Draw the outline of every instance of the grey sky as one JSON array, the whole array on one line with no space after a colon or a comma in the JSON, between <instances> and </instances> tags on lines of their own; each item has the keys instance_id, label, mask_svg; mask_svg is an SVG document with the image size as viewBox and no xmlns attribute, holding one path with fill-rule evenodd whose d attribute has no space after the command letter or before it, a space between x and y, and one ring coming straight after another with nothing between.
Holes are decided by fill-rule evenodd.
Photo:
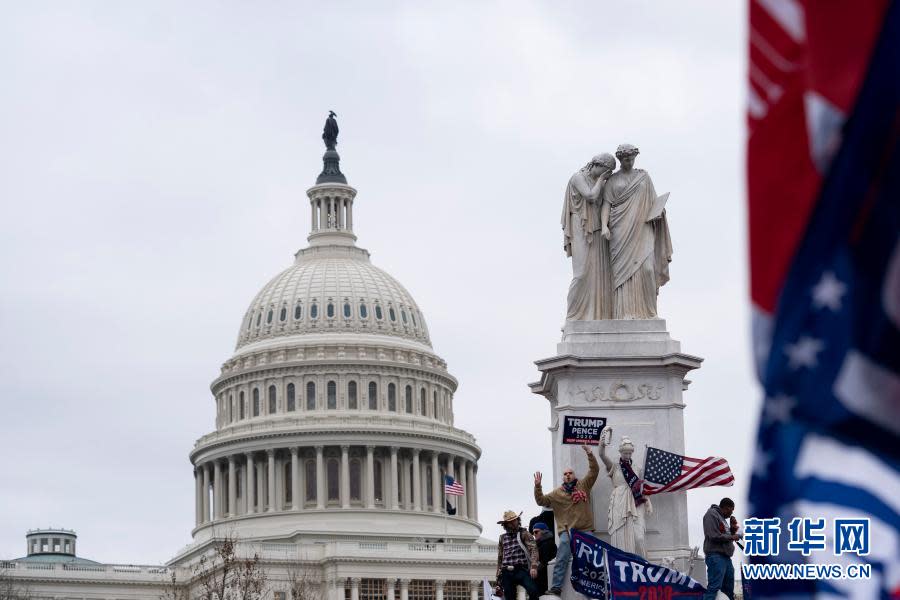
<instances>
[{"instance_id":1,"label":"grey sky","mask_svg":"<svg viewBox=\"0 0 900 600\"><path fill-rule=\"evenodd\" d=\"M409 289L426 315L435 348L461 383L455 400L456 424L476 435L483 450L479 474L480 515L489 538L499 533L493 523L506 507L532 514L531 472L551 472L547 403L525 386L539 377L532 361L555 353L570 273L558 223L565 181L592 156L627 141L642 148L636 165L649 171L659 192L671 191L668 214L675 250L671 281L661 292L660 311L685 352L706 358L684 398L688 455L724 455L740 480L736 488L689 491L692 543L699 543L703 508L725 494L744 502L759 398L749 354L743 177L744 8L737 2L278 3L0 3L0 278L0 451L5 460L0 487L0 558L22 556L26 529L51 525L77 529L80 555L105 562L164 562L189 540L195 510L189 452L195 439L214 428L214 406L208 386L232 351L243 312L258 289L291 261L308 232L307 190L321 167L321 127L330 108L339 114L342 168L359 192L353 221L361 247Z\"/></svg>"}]
</instances>

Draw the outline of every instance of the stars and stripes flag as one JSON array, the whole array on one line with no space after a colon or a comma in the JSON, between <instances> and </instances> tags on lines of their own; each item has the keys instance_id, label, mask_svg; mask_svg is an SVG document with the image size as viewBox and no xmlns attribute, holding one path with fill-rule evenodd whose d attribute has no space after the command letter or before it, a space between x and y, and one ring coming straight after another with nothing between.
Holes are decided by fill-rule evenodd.
<instances>
[{"instance_id":1,"label":"stars and stripes flag","mask_svg":"<svg viewBox=\"0 0 900 600\"><path fill-rule=\"evenodd\" d=\"M753 559L774 562L797 562L850 560L872 564L871 580L754 581L754 598L811 595L885 597L900 595L900 350L900 2L896 0L828 0L750 0L748 131L747 149L751 291L754 315L754 352L765 395L750 486L750 513L755 517L780 517L783 524L795 517L869 519L872 533L871 551L865 556L837 557L826 551L805 557L781 544L779 556Z\"/></svg>"},{"instance_id":2,"label":"stars and stripes flag","mask_svg":"<svg viewBox=\"0 0 900 600\"><path fill-rule=\"evenodd\" d=\"M735 478L726 460L720 457L709 457L705 459L692 458L665 451L652 447L648 447L645 461L643 493L649 495L665 492L671 492L693 488L717 486L732 486Z\"/></svg>"},{"instance_id":3,"label":"stars and stripes flag","mask_svg":"<svg viewBox=\"0 0 900 600\"><path fill-rule=\"evenodd\" d=\"M452 477L448 475L444 477L445 483L444 490L446 495L451 496L460 496L464 495L464 490L463 486Z\"/></svg>"}]
</instances>

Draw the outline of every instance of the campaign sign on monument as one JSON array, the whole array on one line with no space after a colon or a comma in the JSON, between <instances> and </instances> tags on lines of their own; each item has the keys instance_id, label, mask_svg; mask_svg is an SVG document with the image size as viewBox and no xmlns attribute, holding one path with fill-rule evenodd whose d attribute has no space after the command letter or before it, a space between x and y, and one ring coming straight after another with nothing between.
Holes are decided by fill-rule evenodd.
<instances>
[{"instance_id":1,"label":"campaign sign on monument","mask_svg":"<svg viewBox=\"0 0 900 600\"><path fill-rule=\"evenodd\" d=\"M701 598L705 591L704 587L684 573L662 566L653 564L634 554L625 552L583 531L570 530L570 542L573 559L571 571L571 582L574 590L592 598L614 600L618 598L667 600L689 598Z\"/></svg>"},{"instance_id":2,"label":"campaign sign on monument","mask_svg":"<svg viewBox=\"0 0 900 600\"><path fill-rule=\"evenodd\" d=\"M599 445L600 434L606 424L606 419L601 417L565 416L562 442L563 444L592 445Z\"/></svg>"}]
</instances>

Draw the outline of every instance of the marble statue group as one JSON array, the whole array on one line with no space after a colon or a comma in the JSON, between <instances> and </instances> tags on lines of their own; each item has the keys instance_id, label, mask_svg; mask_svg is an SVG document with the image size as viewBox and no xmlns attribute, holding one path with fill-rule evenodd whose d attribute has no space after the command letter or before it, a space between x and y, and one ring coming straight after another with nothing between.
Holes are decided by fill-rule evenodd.
<instances>
[{"instance_id":1,"label":"marble statue group","mask_svg":"<svg viewBox=\"0 0 900 600\"><path fill-rule=\"evenodd\" d=\"M646 171L633 168L639 149L631 144L621 144L615 152L621 167L615 172L615 159L608 153L599 154L571 177L566 188L562 216L565 252L572 257L573 278L569 288L566 320L647 319L657 318L657 297L659 288L669 280L668 264L671 260L672 245L665 213L666 194L658 197L650 177Z\"/></svg>"}]
</instances>

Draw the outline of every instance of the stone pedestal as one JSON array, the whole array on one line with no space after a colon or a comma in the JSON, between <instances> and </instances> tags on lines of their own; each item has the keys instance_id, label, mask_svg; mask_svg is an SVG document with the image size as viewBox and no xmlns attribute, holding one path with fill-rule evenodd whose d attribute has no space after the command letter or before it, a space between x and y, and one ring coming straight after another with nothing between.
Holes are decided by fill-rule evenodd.
<instances>
[{"instance_id":1,"label":"stone pedestal","mask_svg":"<svg viewBox=\"0 0 900 600\"><path fill-rule=\"evenodd\" d=\"M684 378L689 371L700 367L701 358L681 353L679 342L670 338L663 319L639 320L567 321L555 357L535 361L542 379L529 385L532 391L545 397L550 403L550 425L553 453L553 478L544 477L544 492L561 483L563 468L572 466L580 478L587 472L587 459L579 445L561 445L563 415L604 417L614 433L606 454L615 464L618 459L618 446L623 435L630 437L635 446L634 463L643 468L647 445L684 455L683 392L690 382ZM652 496L653 514L647 517L646 545L649 560L659 563L668 557L674 558L675 569L687 570L690 552L685 491ZM608 542L608 511L611 482L599 457L601 471L591 495L596 533ZM563 597L574 597L567 579Z\"/></svg>"}]
</instances>

